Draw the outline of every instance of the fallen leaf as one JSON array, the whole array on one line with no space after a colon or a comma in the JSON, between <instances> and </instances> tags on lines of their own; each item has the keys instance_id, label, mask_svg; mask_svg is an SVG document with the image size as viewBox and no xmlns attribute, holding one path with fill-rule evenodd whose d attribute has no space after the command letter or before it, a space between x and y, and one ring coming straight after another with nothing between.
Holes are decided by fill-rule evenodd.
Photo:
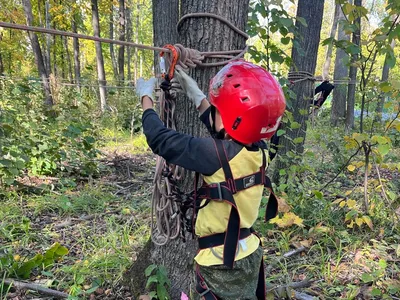
<instances>
[{"instance_id":1,"label":"fallen leaf","mask_svg":"<svg viewBox=\"0 0 400 300\"><path fill-rule=\"evenodd\" d=\"M278 211L281 212L286 213L290 211L291 210L291 206L287 204L286 200L285 199L281 197L277 197L278 205Z\"/></svg>"}]
</instances>

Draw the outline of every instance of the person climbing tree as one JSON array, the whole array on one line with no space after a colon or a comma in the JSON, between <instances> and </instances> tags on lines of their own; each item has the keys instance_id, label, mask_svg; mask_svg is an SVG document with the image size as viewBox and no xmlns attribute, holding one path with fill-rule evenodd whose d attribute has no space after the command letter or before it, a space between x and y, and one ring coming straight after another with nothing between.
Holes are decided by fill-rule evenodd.
<instances>
[{"instance_id":1,"label":"person climbing tree","mask_svg":"<svg viewBox=\"0 0 400 300\"><path fill-rule=\"evenodd\" d=\"M199 138L179 133L171 129L166 128L153 109L153 93L156 80L153 78L147 81L138 79L136 86L144 110L142 120L144 134L151 149L169 162L202 174L204 183L196 193L193 218L194 232L199 238L199 250L195 258L196 264L197 292L205 299L265 299L265 286L262 259L263 252L259 240L252 227L257 218L264 187L270 187L270 180L264 175L267 163L266 146L261 140L271 138L278 127L286 106L282 89L274 78L263 68L244 61L237 61L227 65L218 72L211 81L209 93L210 103L195 81L178 66L175 70L175 76L171 84L171 92L183 91L199 111L201 121L205 124L212 136L208 138ZM266 212L266 220L275 216L277 212L277 201L272 192Z\"/></svg>"},{"instance_id":2,"label":"person climbing tree","mask_svg":"<svg viewBox=\"0 0 400 300\"><path fill-rule=\"evenodd\" d=\"M336 87L327 80L325 80L319 85L315 88L315 95L320 94L318 98L319 99L313 100L313 106L318 109L322 106L332 91L332 90Z\"/></svg>"}]
</instances>

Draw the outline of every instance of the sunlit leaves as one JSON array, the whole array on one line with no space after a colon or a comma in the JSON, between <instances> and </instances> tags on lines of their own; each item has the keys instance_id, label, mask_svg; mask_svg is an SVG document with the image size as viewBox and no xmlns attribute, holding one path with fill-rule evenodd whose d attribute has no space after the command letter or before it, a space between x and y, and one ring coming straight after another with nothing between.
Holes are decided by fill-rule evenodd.
<instances>
[{"instance_id":1,"label":"sunlit leaves","mask_svg":"<svg viewBox=\"0 0 400 300\"><path fill-rule=\"evenodd\" d=\"M288 213L284 213L282 217L277 216L269 221L272 224L276 224L279 226L277 227L284 228L289 227L293 225L296 225L300 227L303 227L303 219L296 215L292 212L286 212Z\"/></svg>"}]
</instances>

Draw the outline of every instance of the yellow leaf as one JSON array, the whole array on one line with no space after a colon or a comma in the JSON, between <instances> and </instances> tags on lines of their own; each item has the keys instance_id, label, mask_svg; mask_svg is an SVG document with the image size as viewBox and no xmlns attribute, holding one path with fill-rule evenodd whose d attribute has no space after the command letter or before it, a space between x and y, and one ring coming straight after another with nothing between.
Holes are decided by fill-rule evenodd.
<instances>
[{"instance_id":1,"label":"yellow leaf","mask_svg":"<svg viewBox=\"0 0 400 300\"><path fill-rule=\"evenodd\" d=\"M355 221L356 225L357 224L360 228L364 222L365 221L361 218L359 218L357 217Z\"/></svg>"},{"instance_id":2,"label":"yellow leaf","mask_svg":"<svg viewBox=\"0 0 400 300\"><path fill-rule=\"evenodd\" d=\"M345 192L345 196L347 196L351 194L353 192L350 190Z\"/></svg>"},{"instance_id":3,"label":"yellow leaf","mask_svg":"<svg viewBox=\"0 0 400 300\"><path fill-rule=\"evenodd\" d=\"M270 223L279 225L277 226L281 228L289 227L295 224L301 227L303 227L303 220L292 212L286 212L280 219L278 216L270 220Z\"/></svg>"},{"instance_id":4,"label":"yellow leaf","mask_svg":"<svg viewBox=\"0 0 400 300\"><path fill-rule=\"evenodd\" d=\"M354 223L353 219L350 224L347 225L348 228L353 228L354 224Z\"/></svg>"},{"instance_id":5,"label":"yellow leaf","mask_svg":"<svg viewBox=\"0 0 400 300\"><path fill-rule=\"evenodd\" d=\"M346 205L346 201L341 201L339 205L340 207L344 207Z\"/></svg>"},{"instance_id":6,"label":"yellow leaf","mask_svg":"<svg viewBox=\"0 0 400 300\"><path fill-rule=\"evenodd\" d=\"M362 216L363 221L367 224L370 229L373 230L373 224L371 218L368 216Z\"/></svg>"},{"instance_id":7,"label":"yellow leaf","mask_svg":"<svg viewBox=\"0 0 400 300\"><path fill-rule=\"evenodd\" d=\"M357 203L355 200L350 199L348 200L347 201L347 206L351 209L355 207Z\"/></svg>"},{"instance_id":8,"label":"yellow leaf","mask_svg":"<svg viewBox=\"0 0 400 300\"><path fill-rule=\"evenodd\" d=\"M14 260L18 262L19 260L20 262L20 257L21 259L20 255L14 255Z\"/></svg>"},{"instance_id":9,"label":"yellow leaf","mask_svg":"<svg viewBox=\"0 0 400 300\"><path fill-rule=\"evenodd\" d=\"M344 200L343 198L338 198L338 199L332 202L332 204L338 204Z\"/></svg>"},{"instance_id":10,"label":"yellow leaf","mask_svg":"<svg viewBox=\"0 0 400 300\"><path fill-rule=\"evenodd\" d=\"M349 165L348 164L347 169L352 172L353 171L357 168L353 165Z\"/></svg>"}]
</instances>

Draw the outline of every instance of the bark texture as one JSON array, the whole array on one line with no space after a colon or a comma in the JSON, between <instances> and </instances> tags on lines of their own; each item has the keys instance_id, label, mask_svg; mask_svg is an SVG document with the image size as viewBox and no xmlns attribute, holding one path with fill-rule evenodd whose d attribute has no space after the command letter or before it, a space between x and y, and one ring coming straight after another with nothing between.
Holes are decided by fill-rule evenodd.
<instances>
[{"instance_id":1,"label":"bark texture","mask_svg":"<svg viewBox=\"0 0 400 300\"><path fill-rule=\"evenodd\" d=\"M327 47L326 58L324 65L323 64L322 76L324 80L330 80L328 79L332 76L329 76L330 67L332 59L333 43L334 42L330 42ZM337 27L339 16L341 9L339 4L336 4L335 9L332 25L330 34L330 38L334 39L336 35Z\"/></svg>"},{"instance_id":2,"label":"bark texture","mask_svg":"<svg viewBox=\"0 0 400 300\"><path fill-rule=\"evenodd\" d=\"M103 112L107 109L106 98L106 81L104 65L104 61L102 52L101 43L99 42L95 42L96 54L96 58L98 77L99 83L100 105L101 111ZM91 0L92 8L92 24L94 32L94 36L100 37L100 28L98 10L98 4L97 0Z\"/></svg>"},{"instance_id":3,"label":"bark texture","mask_svg":"<svg viewBox=\"0 0 400 300\"><path fill-rule=\"evenodd\" d=\"M114 44L112 43L109 44L111 62L112 64L114 79L118 79L118 69L117 60L115 56ZM109 37L110 39L114 39L114 7L112 1L111 3L111 7L109 23Z\"/></svg>"},{"instance_id":4,"label":"bark texture","mask_svg":"<svg viewBox=\"0 0 400 300\"><path fill-rule=\"evenodd\" d=\"M346 128L350 129L354 127L354 116L355 100L356 84L350 84L348 88L347 106L346 115ZM359 16L355 19L354 24L357 29L353 32L352 39L352 43L359 46L360 45L361 29L361 19ZM351 65L349 72L350 81L355 82L357 78L357 66ZM359 55L354 53L351 57L351 63L357 61ZM358 6L362 6L362 0L354 0L354 5Z\"/></svg>"},{"instance_id":5,"label":"bark texture","mask_svg":"<svg viewBox=\"0 0 400 300\"><path fill-rule=\"evenodd\" d=\"M385 93L381 93L378 103L377 102L375 121L378 122L382 122L382 118L383 108L386 98L384 94ZM384 66L382 70L381 82L386 82L388 81L390 68L385 58L385 61ZM394 49L395 45L395 40L393 40L391 44L392 49Z\"/></svg>"},{"instance_id":6,"label":"bark texture","mask_svg":"<svg viewBox=\"0 0 400 300\"><path fill-rule=\"evenodd\" d=\"M185 46L203 51L209 51L241 49L245 47L245 39L234 32L227 26L216 20L208 18L187 19L181 26L178 35L175 28L178 20L178 0L167 1L153 0L154 32L154 45L159 46L169 43L179 42ZM186 244L179 240L175 240L163 247L151 246L151 262L166 266L172 287L170 293L171 299L179 299L182 291L189 295L194 283L193 273L195 252L197 248L196 242L188 236ZM182 16L189 13L202 12L210 12L226 18L240 29L244 30L247 20L249 0L223 0L219 1L207 0L198 1L192 0L181 0L181 6L180 11ZM186 99L178 99L175 115L177 122L177 131L197 136L205 134L205 129L198 119L198 113L192 104ZM219 68L197 68L189 73L198 83L200 88L207 93L210 79L218 72ZM186 172L186 190L193 189L192 176ZM158 59L156 58L155 66L158 66ZM134 276L132 271L130 276Z\"/></svg>"},{"instance_id":7,"label":"bark texture","mask_svg":"<svg viewBox=\"0 0 400 300\"><path fill-rule=\"evenodd\" d=\"M51 107L53 104L53 99L51 94L50 87L48 79L48 74L45 67L42 51L39 42L37 35L33 32L29 32L28 34L34 54L35 60L42 83L45 95L45 100L44 102L46 106ZM23 0L23 5L27 21L27 25L33 26L33 18L31 0Z\"/></svg>"},{"instance_id":8,"label":"bark texture","mask_svg":"<svg viewBox=\"0 0 400 300\"><path fill-rule=\"evenodd\" d=\"M333 97L331 111L331 121L332 125L337 126L341 123L343 124L346 117L346 101L348 90L348 84L336 84L333 93ZM349 60L349 56L342 48L337 48L336 53L334 73L334 81L341 80L348 80L349 76L349 70L348 66ZM337 40L349 40L349 36L345 34L344 27L344 23L345 17L341 9L339 10L338 31L338 35Z\"/></svg>"},{"instance_id":9,"label":"bark texture","mask_svg":"<svg viewBox=\"0 0 400 300\"><path fill-rule=\"evenodd\" d=\"M80 48L79 39L77 38L73 38L73 44L74 62L74 66L75 82L78 86L78 91L80 91L80 82L81 74L80 53ZM78 31L78 15L75 11L72 22L72 31L75 33L79 32Z\"/></svg>"},{"instance_id":10,"label":"bark texture","mask_svg":"<svg viewBox=\"0 0 400 300\"><path fill-rule=\"evenodd\" d=\"M126 24L125 26L126 21L125 16L125 0L119 0L119 40L121 41L125 41L125 32ZM125 78L124 70L124 66L125 58L124 60L125 50L125 46L121 45L118 50L118 67L119 79L123 81Z\"/></svg>"},{"instance_id":11,"label":"bark texture","mask_svg":"<svg viewBox=\"0 0 400 300\"><path fill-rule=\"evenodd\" d=\"M293 121L301 125L296 129L291 129L290 123L283 123L281 128L285 130L286 134L280 140L281 150L279 150L280 155L274 173L274 181L278 181L280 169L286 169L295 162L292 158L296 157L301 157L304 149L304 141L306 137L308 114L310 103L314 95L314 81L306 80L295 84L291 89L296 95L296 99L291 99L291 103L287 109L293 116ZM292 58L293 64L292 71L305 71L313 74L315 73L320 35L324 6L324 0L298 0L297 17L303 17L306 21L308 26L304 26L300 21L296 21L297 32L294 41L292 51ZM297 138L302 138L302 141L295 143L292 141Z\"/></svg>"}]
</instances>

